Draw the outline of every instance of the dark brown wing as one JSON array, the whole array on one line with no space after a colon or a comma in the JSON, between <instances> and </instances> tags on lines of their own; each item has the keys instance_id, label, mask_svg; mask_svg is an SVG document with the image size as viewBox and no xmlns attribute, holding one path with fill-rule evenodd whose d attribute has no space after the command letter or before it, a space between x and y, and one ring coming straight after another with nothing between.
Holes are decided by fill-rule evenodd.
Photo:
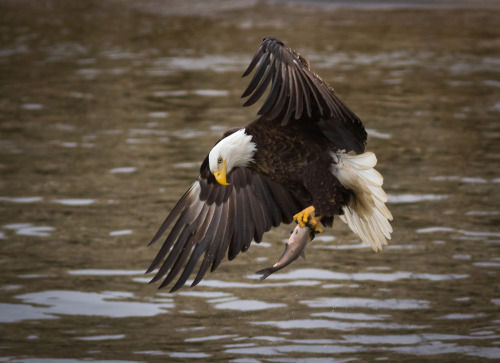
<instances>
[{"instance_id":1,"label":"dark brown wing","mask_svg":"<svg viewBox=\"0 0 500 363\"><path fill-rule=\"evenodd\" d=\"M166 276L159 288L166 286L173 281L182 269L181 275L170 291L172 292L182 287L194 270L201 256L204 255L197 274L191 286L197 285L202 279L209 268L213 271L219 266L227 251L229 260L233 260L240 251L245 253L253 239L257 242L261 242L263 233L270 230L272 226L277 226L282 222L291 223L293 215L306 206L281 186L245 168L237 168L228 177L228 186L219 185L208 169L208 158L201 166L201 174L172 210L149 245L155 243L172 226L159 252L147 272L151 272L159 266L159 270L151 282L155 282Z\"/></svg>"},{"instance_id":2,"label":"dark brown wing","mask_svg":"<svg viewBox=\"0 0 500 363\"><path fill-rule=\"evenodd\" d=\"M332 88L310 69L309 62L298 53L286 46L280 40L270 37L265 37L262 42L243 76L247 76L257 67L254 75L242 97L249 97L244 106L253 105L264 93L270 83L271 85L268 95L258 113L263 119L277 121L284 125L288 124L291 120L312 121L317 122L322 132L336 145L341 149L352 150L358 153L364 152L367 135L361 121L340 99Z\"/></svg>"}]
</instances>

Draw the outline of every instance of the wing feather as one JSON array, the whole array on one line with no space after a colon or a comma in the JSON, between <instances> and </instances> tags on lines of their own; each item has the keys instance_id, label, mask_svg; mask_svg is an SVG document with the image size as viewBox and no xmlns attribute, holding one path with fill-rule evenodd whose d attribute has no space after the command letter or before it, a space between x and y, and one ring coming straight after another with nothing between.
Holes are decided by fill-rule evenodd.
<instances>
[{"instance_id":1,"label":"wing feather","mask_svg":"<svg viewBox=\"0 0 500 363\"><path fill-rule=\"evenodd\" d=\"M239 189L237 192L236 201L235 212L236 210L235 219L235 224L238 228L234 228L233 235L233 239L229 247L228 259L230 260L234 259L241 249L243 245L244 230L248 227L245 223L245 212L246 206L244 203L243 195Z\"/></svg>"},{"instance_id":2,"label":"wing feather","mask_svg":"<svg viewBox=\"0 0 500 363\"><path fill-rule=\"evenodd\" d=\"M184 285L196 266L197 262L207 247L211 240L213 240L215 229L219 226L221 208L217 208L216 205L211 205L210 210L202 226L192 238L191 244L196 243L190 258L177 282L169 292L174 292ZM178 269L172 268L171 274L174 276L169 280L169 276L165 280L162 284L168 285L178 273L191 250L189 246L183 251L183 255L178 260Z\"/></svg>"},{"instance_id":3,"label":"wing feather","mask_svg":"<svg viewBox=\"0 0 500 363\"><path fill-rule=\"evenodd\" d=\"M244 231L242 246L240 251L245 252L248 250L253 239L255 232L255 222L253 209L250 197L249 189L248 185L246 189L242 194L245 205L245 217L244 224L246 227Z\"/></svg>"},{"instance_id":4,"label":"wing feather","mask_svg":"<svg viewBox=\"0 0 500 363\"><path fill-rule=\"evenodd\" d=\"M254 222L254 234L253 239L258 243L262 241L262 236L265 231L266 221L266 215L261 204L255 195L255 189L253 192L248 193L249 200L250 198L249 205L252 210L252 218Z\"/></svg>"},{"instance_id":5,"label":"wing feather","mask_svg":"<svg viewBox=\"0 0 500 363\"><path fill-rule=\"evenodd\" d=\"M287 98L286 92L288 79L286 76L287 72L285 68L281 65L277 68L279 69L277 73L279 76L275 82L277 82L279 86L280 90L279 94L273 104L269 111L265 111L268 118L273 120L277 118L282 111L285 105ZM263 107L258 111L258 115L263 115Z\"/></svg>"},{"instance_id":6,"label":"wing feather","mask_svg":"<svg viewBox=\"0 0 500 363\"><path fill-rule=\"evenodd\" d=\"M254 187L255 197L257 199L256 204L260 205L264 222L263 232L262 233L270 229L274 224L274 220L275 220L273 215L275 210L277 210L277 207L272 199L268 197L266 192L266 188L263 184L263 179L254 176L252 183ZM276 221L279 225L280 220Z\"/></svg>"},{"instance_id":7,"label":"wing feather","mask_svg":"<svg viewBox=\"0 0 500 363\"><path fill-rule=\"evenodd\" d=\"M216 208L220 212L218 224L216 228L213 229L217 230L213 239L208 239L205 255L197 274L191 286L196 286L202 279L214 261L217 254L217 250L219 246L219 242L223 240L224 234L227 229L227 223L229 206L228 203L223 204L221 208ZM195 259L197 260L200 256Z\"/></svg>"},{"instance_id":8,"label":"wing feather","mask_svg":"<svg viewBox=\"0 0 500 363\"><path fill-rule=\"evenodd\" d=\"M243 75L243 77L244 77L251 73L260 60L262 55L263 53L264 55L264 49L262 45L263 44L261 44L258 49L252 60L247 69Z\"/></svg>"},{"instance_id":9,"label":"wing feather","mask_svg":"<svg viewBox=\"0 0 500 363\"><path fill-rule=\"evenodd\" d=\"M210 236L205 236L200 243L196 245L186 266L181 275L177 281L171 289L170 292L174 292L183 286L195 268L198 261L201 256L205 250L210 241ZM167 285L167 279L161 285ZM194 282L192 286L195 286Z\"/></svg>"},{"instance_id":10,"label":"wing feather","mask_svg":"<svg viewBox=\"0 0 500 363\"><path fill-rule=\"evenodd\" d=\"M275 67L274 74L271 84L272 83L270 91L261 109L262 114L267 114L271 108L275 103L281 90L281 87L280 82L278 82L281 70L280 72L279 68L280 64L279 63L275 63Z\"/></svg>"},{"instance_id":11,"label":"wing feather","mask_svg":"<svg viewBox=\"0 0 500 363\"><path fill-rule=\"evenodd\" d=\"M146 272L148 273L154 270L163 259L170 250L174 242L177 238L182 229L185 227L185 217L187 210L186 208L181 216L175 225L166 239L157 255Z\"/></svg>"},{"instance_id":12,"label":"wing feather","mask_svg":"<svg viewBox=\"0 0 500 363\"><path fill-rule=\"evenodd\" d=\"M307 82L304 78L304 74L299 72L300 73L296 73L296 76L300 93L303 101L303 107L305 106L307 117L311 117L312 116L310 103L310 92L308 92L307 87ZM296 119L300 117L303 111L300 111L300 113L296 115Z\"/></svg>"},{"instance_id":13,"label":"wing feather","mask_svg":"<svg viewBox=\"0 0 500 363\"><path fill-rule=\"evenodd\" d=\"M298 78L298 74L293 72L291 74L293 82L293 88L295 91L295 104L296 104L294 116L295 116L295 119L299 119L301 116L303 112L303 97L304 89L303 91L301 87L298 86L300 85L297 79Z\"/></svg>"},{"instance_id":14,"label":"wing feather","mask_svg":"<svg viewBox=\"0 0 500 363\"><path fill-rule=\"evenodd\" d=\"M190 224L186 224L175 245L169 253L165 261L156 274L149 283L153 283L159 280L167 273L170 268L176 261L180 252L180 250L184 243L187 239L190 232L191 226Z\"/></svg>"},{"instance_id":15,"label":"wing feather","mask_svg":"<svg viewBox=\"0 0 500 363\"><path fill-rule=\"evenodd\" d=\"M168 285L177 275L182 268L197 240L203 236L211 220L215 207L214 205L210 205L205 204L204 208L193 224L190 232L186 241L181 244L179 240L175 247L180 246L178 255L174 263L160 287L160 288ZM197 227L201 221L201 225L197 228Z\"/></svg>"},{"instance_id":16,"label":"wing feather","mask_svg":"<svg viewBox=\"0 0 500 363\"><path fill-rule=\"evenodd\" d=\"M163 244L147 272L161 266L151 282L155 282L165 277L164 281L160 284L160 288L167 286L179 277L170 291L175 291L183 286L195 269L200 259L203 258L192 286L198 284L203 278L208 270L214 271L220 264L226 255L232 260L238 253L247 251L253 239L260 241L263 234L273 226L279 225L282 221L287 223L291 222L291 216L304 207L293 194L283 187L245 168L237 168L228 177L229 186L219 185L206 169L209 165L204 165L201 171L200 176L179 201L167 218L154 238L153 243L158 240L171 228Z\"/></svg>"},{"instance_id":17,"label":"wing feather","mask_svg":"<svg viewBox=\"0 0 500 363\"><path fill-rule=\"evenodd\" d=\"M247 88L245 92L245 97L246 97L253 93L259 84L261 84L263 79L265 79L264 75L270 73L270 67L268 66L269 60L271 53L266 53L264 60L260 63L259 67L254 75ZM252 102L252 98L247 101L247 106L252 105L258 98L258 97Z\"/></svg>"},{"instance_id":18,"label":"wing feather","mask_svg":"<svg viewBox=\"0 0 500 363\"><path fill-rule=\"evenodd\" d=\"M211 269L212 273L221 263L232 240L235 226L236 204L236 196L232 196L228 201L228 219L227 228L225 232L224 237L219 244L219 248L218 248L216 257L213 263Z\"/></svg>"},{"instance_id":19,"label":"wing feather","mask_svg":"<svg viewBox=\"0 0 500 363\"><path fill-rule=\"evenodd\" d=\"M292 222L294 213L291 211L296 210L301 211L300 207L297 207L293 200L294 199L289 198L285 190L278 185L274 183L268 183L271 188L271 192L276 200L278 206L281 213L281 219L284 223L288 224Z\"/></svg>"},{"instance_id":20,"label":"wing feather","mask_svg":"<svg viewBox=\"0 0 500 363\"><path fill-rule=\"evenodd\" d=\"M361 121L343 102L329 85L310 69L309 62L298 53L286 46L276 38L265 37L260 45L244 75L249 75L258 64L257 70L242 97L249 97L243 106L249 106L255 103L264 93L265 88L271 83L271 90L262 106L257 113L263 120L278 122L283 126L296 120L316 122L324 134L341 148L358 153L364 152L367 136L366 132Z\"/></svg>"},{"instance_id":21,"label":"wing feather","mask_svg":"<svg viewBox=\"0 0 500 363\"><path fill-rule=\"evenodd\" d=\"M151 241L149 242L148 247L154 243L161 237L171 224L182 211L186 210L186 204L188 199L199 192L198 187L199 189L199 183L194 183L190 188L177 203L167 218L163 223Z\"/></svg>"}]
</instances>

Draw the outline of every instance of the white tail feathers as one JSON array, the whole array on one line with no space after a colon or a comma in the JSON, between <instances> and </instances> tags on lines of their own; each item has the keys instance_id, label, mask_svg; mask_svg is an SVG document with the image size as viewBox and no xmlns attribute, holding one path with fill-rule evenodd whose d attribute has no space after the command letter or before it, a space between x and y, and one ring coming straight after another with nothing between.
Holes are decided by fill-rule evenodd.
<instances>
[{"instance_id":1,"label":"white tail feathers","mask_svg":"<svg viewBox=\"0 0 500 363\"><path fill-rule=\"evenodd\" d=\"M392 228L389 221L393 219L392 215L385 205L387 201L387 196L384 190L382 189L383 179L382 175L373 168L377 162L375 154L371 152L367 152L357 155L351 155L344 153L340 153L332 155L336 163L332 165L332 172L345 187L353 191L350 201L343 209L344 214L339 217L368 245L375 251L381 250L383 245L387 245L387 239L391 239Z\"/></svg>"}]
</instances>

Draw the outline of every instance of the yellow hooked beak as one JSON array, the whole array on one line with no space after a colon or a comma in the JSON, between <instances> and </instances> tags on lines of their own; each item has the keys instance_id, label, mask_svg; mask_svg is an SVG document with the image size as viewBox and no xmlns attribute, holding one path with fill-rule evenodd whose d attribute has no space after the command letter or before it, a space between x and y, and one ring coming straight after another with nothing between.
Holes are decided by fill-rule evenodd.
<instances>
[{"instance_id":1,"label":"yellow hooked beak","mask_svg":"<svg viewBox=\"0 0 500 363\"><path fill-rule=\"evenodd\" d=\"M218 183L222 185L230 185L228 184L226 179L227 177L226 160L224 160L224 161L219 170L220 171L214 172L214 175Z\"/></svg>"}]
</instances>

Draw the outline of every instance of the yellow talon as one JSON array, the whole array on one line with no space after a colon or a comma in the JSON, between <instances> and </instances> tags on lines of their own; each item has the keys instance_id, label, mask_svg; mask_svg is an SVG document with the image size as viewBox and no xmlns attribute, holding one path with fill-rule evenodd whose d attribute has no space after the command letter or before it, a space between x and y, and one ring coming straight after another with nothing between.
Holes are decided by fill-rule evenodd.
<instances>
[{"instance_id":1,"label":"yellow talon","mask_svg":"<svg viewBox=\"0 0 500 363\"><path fill-rule=\"evenodd\" d=\"M309 226L314 233L320 233L324 230L319 226L319 219L315 218L314 214L316 209L312 206L306 208L302 211L296 214L293 218L299 225L301 227Z\"/></svg>"},{"instance_id":2,"label":"yellow talon","mask_svg":"<svg viewBox=\"0 0 500 363\"><path fill-rule=\"evenodd\" d=\"M294 221L296 221L299 225L301 227L305 227L305 225L308 221L309 220L309 216L314 213L315 210L313 206L309 206L311 207L306 208L300 212L293 216Z\"/></svg>"},{"instance_id":3,"label":"yellow talon","mask_svg":"<svg viewBox=\"0 0 500 363\"><path fill-rule=\"evenodd\" d=\"M322 233L323 231L323 230L319 225L319 220L313 217L311 217L310 222L310 224L315 233Z\"/></svg>"}]
</instances>

